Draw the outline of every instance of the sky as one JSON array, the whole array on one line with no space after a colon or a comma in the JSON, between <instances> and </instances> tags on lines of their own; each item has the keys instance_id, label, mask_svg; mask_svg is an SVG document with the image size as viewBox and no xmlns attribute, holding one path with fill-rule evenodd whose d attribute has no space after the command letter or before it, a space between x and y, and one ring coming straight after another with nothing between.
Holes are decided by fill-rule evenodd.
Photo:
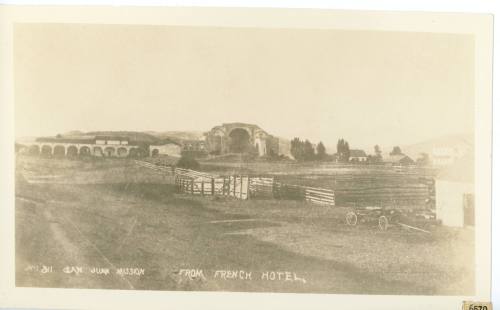
<instances>
[{"instance_id":1,"label":"sky","mask_svg":"<svg viewBox=\"0 0 500 310\"><path fill-rule=\"evenodd\" d=\"M73 130L89 131L104 130L159 131L207 131L219 124L230 122L244 122L256 124L271 134L285 138L299 137L316 143L321 140L327 145L335 145L339 138L347 139L352 147L365 147L375 145L406 145L447 135L474 132L474 40L472 36L452 34L338 30L197 27L130 25L36 24L16 24L14 32L15 137L53 135Z\"/></svg>"}]
</instances>

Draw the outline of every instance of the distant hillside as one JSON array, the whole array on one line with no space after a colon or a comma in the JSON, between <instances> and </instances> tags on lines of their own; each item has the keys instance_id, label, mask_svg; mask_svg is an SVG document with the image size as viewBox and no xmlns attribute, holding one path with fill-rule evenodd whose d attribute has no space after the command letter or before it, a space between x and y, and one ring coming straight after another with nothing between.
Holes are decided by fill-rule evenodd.
<instances>
[{"instance_id":1,"label":"distant hillside","mask_svg":"<svg viewBox=\"0 0 500 310\"><path fill-rule=\"evenodd\" d=\"M93 131L91 132L87 132L85 133L79 132L81 136L94 136L98 135L111 136L116 136L125 137L129 138L131 142L155 143L161 140L157 137L143 132L127 131ZM73 130L70 134L63 134L63 136L77 136Z\"/></svg>"},{"instance_id":2,"label":"distant hillside","mask_svg":"<svg viewBox=\"0 0 500 310\"><path fill-rule=\"evenodd\" d=\"M432 156L433 149L446 147L447 148L455 148L463 153L466 153L474 148L474 136L471 134L457 134L455 135L450 135L437 138L433 139L410 145L401 145L402 152L415 159L419 157L421 153L427 153ZM383 151L390 152L392 149L392 147L388 147Z\"/></svg>"},{"instance_id":3,"label":"distant hillside","mask_svg":"<svg viewBox=\"0 0 500 310\"><path fill-rule=\"evenodd\" d=\"M169 131L159 132L151 131L147 131L146 133L161 139L169 138L175 140L203 140L204 138L203 132L199 131Z\"/></svg>"},{"instance_id":4,"label":"distant hillside","mask_svg":"<svg viewBox=\"0 0 500 310\"><path fill-rule=\"evenodd\" d=\"M30 143L35 142L37 137L19 137L15 139L15 142L18 143L22 144L25 143Z\"/></svg>"},{"instance_id":5,"label":"distant hillside","mask_svg":"<svg viewBox=\"0 0 500 310\"><path fill-rule=\"evenodd\" d=\"M70 131L63 134L65 136L76 136L85 135L85 133L81 131L77 130L72 130L74 131Z\"/></svg>"}]
</instances>

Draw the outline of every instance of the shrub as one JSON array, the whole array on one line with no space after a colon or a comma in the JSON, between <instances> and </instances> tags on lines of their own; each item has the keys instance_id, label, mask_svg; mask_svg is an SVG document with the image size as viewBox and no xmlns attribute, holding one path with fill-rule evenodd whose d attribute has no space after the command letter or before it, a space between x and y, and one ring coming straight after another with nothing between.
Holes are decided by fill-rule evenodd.
<instances>
[{"instance_id":1,"label":"shrub","mask_svg":"<svg viewBox=\"0 0 500 310\"><path fill-rule=\"evenodd\" d=\"M176 166L180 168L191 169L195 170L200 168L200 164L199 163L194 157L190 156L182 156L177 163Z\"/></svg>"}]
</instances>

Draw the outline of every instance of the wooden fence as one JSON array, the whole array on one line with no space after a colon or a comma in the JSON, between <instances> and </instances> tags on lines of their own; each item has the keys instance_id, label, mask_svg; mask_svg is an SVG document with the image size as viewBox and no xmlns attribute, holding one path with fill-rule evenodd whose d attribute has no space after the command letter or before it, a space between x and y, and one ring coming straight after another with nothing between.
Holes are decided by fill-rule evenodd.
<instances>
[{"instance_id":1,"label":"wooden fence","mask_svg":"<svg viewBox=\"0 0 500 310\"><path fill-rule=\"evenodd\" d=\"M299 200L303 200L315 204L329 206L335 206L335 196L333 190L327 189L303 186L287 184L278 182L272 177L253 177L241 175L220 176L188 169L179 168L175 168L171 166L162 166L147 162L137 160L134 162L140 166L171 175L175 175L175 184L180 192L194 195L209 196L228 196L243 200L255 198Z\"/></svg>"},{"instance_id":2,"label":"wooden fence","mask_svg":"<svg viewBox=\"0 0 500 310\"><path fill-rule=\"evenodd\" d=\"M274 178L270 177L251 177L249 185L249 192L250 198L264 198L270 199L274 198L274 186L275 182Z\"/></svg>"},{"instance_id":3,"label":"wooden fence","mask_svg":"<svg viewBox=\"0 0 500 310\"><path fill-rule=\"evenodd\" d=\"M274 198L282 199L303 200L315 204L323 205L328 206L335 206L335 194L333 190L329 189L296 185L289 184L278 182L274 182L273 193Z\"/></svg>"},{"instance_id":4,"label":"wooden fence","mask_svg":"<svg viewBox=\"0 0 500 310\"><path fill-rule=\"evenodd\" d=\"M335 198L334 191L330 189L317 188L311 187L306 187L305 190L305 200L312 203L317 204L330 206L334 206L335 204Z\"/></svg>"},{"instance_id":5,"label":"wooden fence","mask_svg":"<svg viewBox=\"0 0 500 310\"><path fill-rule=\"evenodd\" d=\"M291 180L284 182L273 177L251 176L240 175L222 176L188 169L176 168L163 162L155 162L135 161L138 165L154 170L159 173L175 176L177 186L179 191L196 195L230 196L240 199L272 199L303 200L315 204L328 206L341 205L367 206L380 205L402 209L433 206L435 202L435 188L433 178L424 176L389 173L367 175L343 174L332 176L329 182L329 189L308 186L308 184L298 185L289 183L301 183L301 180Z\"/></svg>"},{"instance_id":6,"label":"wooden fence","mask_svg":"<svg viewBox=\"0 0 500 310\"><path fill-rule=\"evenodd\" d=\"M245 200L249 198L248 192L249 186L249 176L230 176L206 178L207 177L189 177L184 174L176 174L175 182L180 192L192 194L196 195L229 196Z\"/></svg>"},{"instance_id":7,"label":"wooden fence","mask_svg":"<svg viewBox=\"0 0 500 310\"><path fill-rule=\"evenodd\" d=\"M400 209L409 209L433 207L435 202L435 187L433 178L429 177L411 176L381 175L377 176L360 176L340 177L335 179L335 183L333 187L338 204L345 205L368 206L378 205L388 207L392 207Z\"/></svg>"},{"instance_id":8,"label":"wooden fence","mask_svg":"<svg viewBox=\"0 0 500 310\"><path fill-rule=\"evenodd\" d=\"M135 160L135 163L140 166L143 167L154 170L155 171L164 174L170 175L174 175L175 174L175 170L174 167L170 166L164 166L151 163L144 161Z\"/></svg>"},{"instance_id":9,"label":"wooden fence","mask_svg":"<svg viewBox=\"0 0 500 310\"><path fill-rule=\"evenodd\" d=\"M194 170L181 168L175 168L174 171L175 175L189 178L198 179L203 179L206 181L218 177L217 175L207 173L199 172Z\"/></svg>"}]
</instances>

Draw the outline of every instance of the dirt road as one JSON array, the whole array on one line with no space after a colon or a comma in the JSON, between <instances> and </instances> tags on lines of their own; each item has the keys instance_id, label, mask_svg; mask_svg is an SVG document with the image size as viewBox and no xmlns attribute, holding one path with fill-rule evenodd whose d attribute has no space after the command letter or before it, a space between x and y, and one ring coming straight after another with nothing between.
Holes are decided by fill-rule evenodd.
<instances>
[{"instance_id":1,"label":"dirt road","mask_svg":"<svg viewBox=\"0 0 500 310\"><path fill-rule=\"evenodd\" d=\"M281 216L262 217L250 214L247 209L212 207L225 205L226 201L202 200L176 194L169 179L139 176L128 170L113 182L86 183L48 182L29 183L21 174L16 177L16 286L153 290L168 290L292 292L386 294L436 294L435 286L402 280L389 280L379 272L368 272L353 263L335 258L355 254L344 246L331 246L329 257L303 251L293 251L274 240L265 240L249 233L252 229L277 230L291 223ZM284 228L284 239L297 238ZM296 216L290 218L296 225L307 225L298 223ZM333 239L341 235L329 234Z\"/></svg>"}]
</instances>

